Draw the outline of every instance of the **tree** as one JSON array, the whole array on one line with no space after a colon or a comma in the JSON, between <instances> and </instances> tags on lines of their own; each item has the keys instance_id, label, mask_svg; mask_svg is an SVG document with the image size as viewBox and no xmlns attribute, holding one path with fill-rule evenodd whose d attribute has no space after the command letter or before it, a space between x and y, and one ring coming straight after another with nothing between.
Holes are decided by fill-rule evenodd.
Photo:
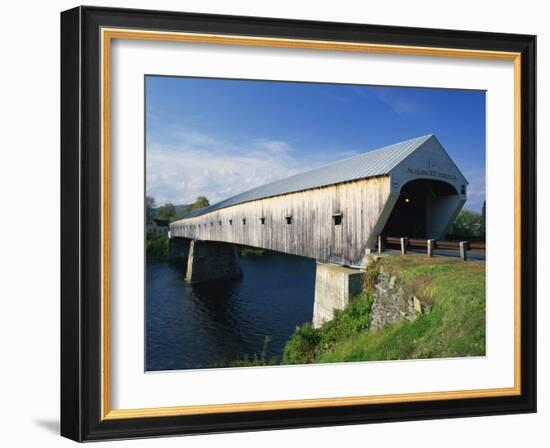
<instances>
[{"instance_id":1,"label":"tree","mask_svg":"<svg viewBox=\"0 0 550 448\"><path fill-rule=\"evenodd\" d=\"M452 235L463 237L472 237L481 235L481 214L467 210L462 210L458 215L451 227L449 233Z\"/></svg>"},{"instance_id":2,"label":"tree","mask_svg":"<svg viewBox=\"0 0 550 448\"><path fill-rule=\"evenodd\" d=\"M157 208L156 217L160 219L164 219L169 220L176 215L176 210L175 206L171 203L165 203L165 204Z\"/></svg>"},{"instance_id":3,"label":"tree","mask_svg":"<svg viewBox=\"0 0 550 448\"><path fill-rule=\"evenodd\" d=\"M208 199L204 196L198 196L196 200L191 204L184 208L178 211L175 218L179 218L183 217L191 212L191 211L206 207L210 205Z\"/></svg>"},{"instance_id":4,"label":"tree","mask_svg":"<svg viewBox=\"0 0 550 448\"><path fill-rule=\"evenodd\" d=\"M146 196L145 204L146 206L146 224L151 224L153 216L154 216L154 210L156 203L154 197Z\"/></svg>"},{"instance_id":5,"label":"tree","mask_svg":"<svg viewBox=\"0 0 550 448\"><path fill-rule=\"evenodd\" d=\"M200 195L202 196L198 196L194 203L191 206L191 210L194 210L206 207L210 205L208 199L204 196Z\"/></svg>"}]
</instances>

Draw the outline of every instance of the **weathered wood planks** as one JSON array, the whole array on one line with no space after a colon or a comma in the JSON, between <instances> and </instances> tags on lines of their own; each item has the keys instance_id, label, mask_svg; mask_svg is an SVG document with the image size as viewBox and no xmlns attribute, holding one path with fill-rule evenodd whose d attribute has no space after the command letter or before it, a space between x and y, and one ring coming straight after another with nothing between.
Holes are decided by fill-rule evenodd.
<instances>
[{"instance_id":1,"label":"weathered wood planks","mask_svg":"<svg viewBox=\"0 0 550 448\"><path fill-rule=\"evenodd\" d=\"M353 265L360 264L373 229L378 220L390 194L390 186L389 177L384 176L308 190L249 202L217 210L197 217L176 221L170 225L171 235L175 237L182 237L210 241L221 241L245 245L314 258L320 262ZM333 215L341 213L341 223L337 226Z\"/></svg>"}]
</instances>

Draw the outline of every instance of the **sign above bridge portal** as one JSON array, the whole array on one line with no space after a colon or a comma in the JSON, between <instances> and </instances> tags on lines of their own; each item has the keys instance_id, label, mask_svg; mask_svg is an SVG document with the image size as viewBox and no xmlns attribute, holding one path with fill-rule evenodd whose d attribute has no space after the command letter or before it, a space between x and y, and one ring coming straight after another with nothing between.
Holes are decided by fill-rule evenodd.
<instances>
[{"instance_id":1,"label":"sign above bridge portal","mask_svg":"<svg viewBox=\"0 0 550 448\"><path fill-rule=\"evenodd\" d=\"M444 149L435 136L431 136L403 161L395 166L389 173L392 178L392 189L398 191L408 182L415 179L436 179L444 181L452 185L459 194L463 192L464 200L467 181L457 166Z\"/></svg>"}]
</instances>

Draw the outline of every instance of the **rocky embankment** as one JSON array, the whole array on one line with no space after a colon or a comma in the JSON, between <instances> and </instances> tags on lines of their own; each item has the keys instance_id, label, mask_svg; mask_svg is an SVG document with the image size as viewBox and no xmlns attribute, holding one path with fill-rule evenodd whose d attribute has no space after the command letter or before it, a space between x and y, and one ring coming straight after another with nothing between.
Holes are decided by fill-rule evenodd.
<instances>
[{"instance_id":1,"label":"rocky embankment","mask_svg":"<svg viewBox=\"0 0 550 448\"><path fill-rule=\"evenodd\" d=\"M383 265L378 268L378 273L377 280L374 287L373 300L370 315L370 330L377 330L389 325L404 321L414 321L420 314L429 312L431 307L428 303L422 300L402 286L397 275L392 275L384 269Z\"/></svg>"}]
</instances>

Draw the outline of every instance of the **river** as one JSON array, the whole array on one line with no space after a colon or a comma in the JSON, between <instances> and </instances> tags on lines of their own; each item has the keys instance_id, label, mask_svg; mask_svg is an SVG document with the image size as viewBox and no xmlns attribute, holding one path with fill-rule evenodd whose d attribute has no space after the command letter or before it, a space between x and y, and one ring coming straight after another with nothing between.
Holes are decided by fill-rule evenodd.
<instances>
[{"instance_id":1,"label":"river","mask_svg":"<svg viewBox=\"0 0 550 448\"><path fill-rule=\"evenodd\" d=\"M146 269L146 371L225 367L235 361L261 353L265 337L269 336L268 356L280 359L285 343L298 325L311 320L313 312L315 273L315 260L279 254L267 254L260 256L247 256L240 259L244 278L234 281L190 285L185 283L182 268L172 261L148 261Z\"/></svg>"}]
</instances>

